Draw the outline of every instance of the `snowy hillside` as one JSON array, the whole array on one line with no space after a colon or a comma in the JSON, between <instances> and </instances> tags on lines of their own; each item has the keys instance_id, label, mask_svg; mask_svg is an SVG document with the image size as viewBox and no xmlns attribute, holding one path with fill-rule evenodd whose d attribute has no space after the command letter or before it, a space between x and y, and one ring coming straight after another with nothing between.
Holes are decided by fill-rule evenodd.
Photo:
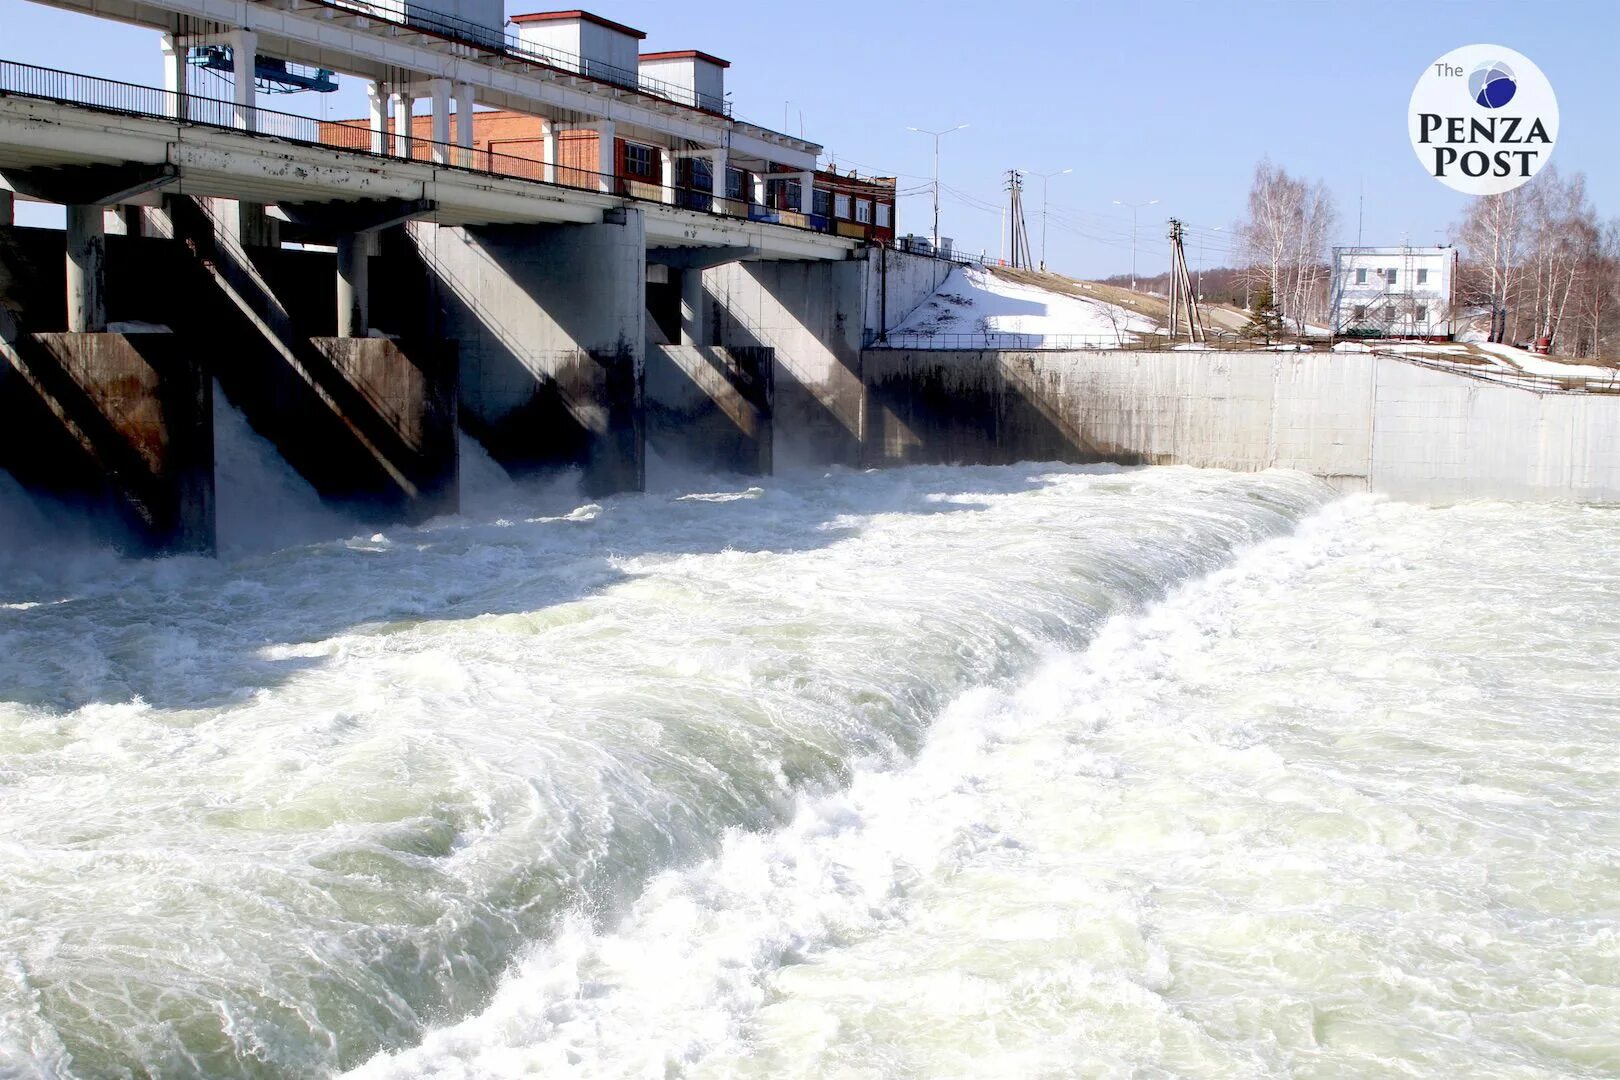
<instances>
[{"instance_id":1,"label":"snowy hillside","mask_svg":"<svg viewBox=\"0 0 1620 1080\"><path fill-rule=\"evenodd\" d=\"M1102 348L1131 341L1134 334L1152 332L1157 325L1150 319L1112 303L1061 294L1030 285L1009 281L981 268L965 267L954 270L937 291L888 335L902 340L907 347L957 347L980 344L996 347L1029 348L1084 344ZM976 340L963 341L964 334Z\"/></svg>"}]
</instances>

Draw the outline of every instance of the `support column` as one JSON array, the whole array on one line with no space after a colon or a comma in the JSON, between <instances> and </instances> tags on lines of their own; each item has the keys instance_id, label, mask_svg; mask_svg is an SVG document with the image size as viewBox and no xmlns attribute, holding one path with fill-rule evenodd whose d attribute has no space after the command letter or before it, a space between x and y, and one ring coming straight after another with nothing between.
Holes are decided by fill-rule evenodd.
<instances>
[{"instance_id":1,"label":"support column","mask_svg":"<svg viewBox=\"0 0 1620 1080\"><path fill-rule=\"evenodd\" d=\"M797 210L806 215L813 213L814 203L814 193L815 174L813 170L806 170L800 174L800 204Z\"/></svg>"},{"instance_id":2,"label":"support column","mask_svg":"<svg viewBox=\"0 0 1620 1080\"><path fill-rule=\"evenodd\" d=\"M431 158L435 164L449 164L450 120L450 83L448 79L438 78L429 81Z\"/></svg>"},{"instance_id":3,"label":"support column","mask_svg":"<svg viewBox=\"0 0 1620 1080\"><path fill-rule=\"evenodd\" d=\"M185 97L188 92L188 49L184 37L163 33L160 38L160 47L163 54L165 102L165 110L168 115L181 119L188 118Z\"/></svg>"},{"instance_id":4,"label":"support column","mask_svg":"<svg viewBox=\"0 0 1620 1080\"><path fill-rule=\"evenodd\" d=\"M464 167L472 167L473 163L475 90L470 83L457 83L455 89L455 95L457 114L456 118L455 143L460 149L454 164Z\"/></svg>"},{"instance_id":5,"label":"support column","mask_svg":"<svg viewBox=\"0 0 1620 1080\"><path fill-rule=\"evenodd\" d=\"M400 90L395 90L391 96L394 131L393 142L393 156L409 158L411 154L410 137L413 100Z\"/></svg>"},{"instance_id":6,"label":"support column","mask_svg":"<svg viewBox=\"0 0 1620 1080\"><path fill-rule=\"evenodd\" d=\"M104 300L105 278L105 240L104 209L99 206L80 206L66 207L66 275L68 331L76 333L100 333L106 330L106 317Z\"/></svg>"},{"instance_id":7,"label":"support column","mask_svg":"<svg viewBox=\"0 0 1620 1080\"><path fill-rule=\"evenodd\" d=\"M609 121L601 121L596 126L598 137L598 190L611 193L616 192L616 125Z\"/></svg>"},{"instance_id":8,"label":"support column","mask_svg":"<svg viewBox=\"0 0 1620 1080\"><path fill-rule=\"evenodd\" d=\"M457 227L416 224L409 235L428 255L446 335L459 343L461 363L460 413L464 429L479 440L504 467L517 474L565 466L582 466L584 487L591 495L641 489L643 476L643 382L647 321L647 236L642 208L631 204L607 211L601 224Z\"/></svg>"},{"instance_id":9,"label":"support column","mask_svg":"<svg viewBox=\"0 0 1620 1080\"><path fill-rule=\"evenodd\" d=\"M337 245L337 336L344 338L363 338L369 335L369 259L371 251L372 234L360 233L340 236Z\"/></svg>"},{"instance_id":10,"label":"support column","mask_svg":"<svg viewBox=\"0 0 1620 1080\"><path fill-rule=\"evenodd\" d=\"M705 294L702 281L703 270L694 268L686 268L678 271L680 278L681 315L680 324L680 344L684 346L700 346L704 344L704 302Z\"/></svg>"},{"instance_id":11,"label":"support column","mask_svg":"<svg viewBox=\"0 0 1620 1080\"><path fill-rule=\"evenodd\" d=\"M240 129L250 131L255 130L254 112L256 91L255 68L257 34L248 28L237 28L230 33L229 38L233 54L234 126Z\"/></svg>"},{"instance_id":12,"label":"support column","mask_svg":"<svg viewBox=\"0 0 1620 1080\"><path fill-rule=\"evenodd\" d=\"M557 182L556 169L558 158L558 128L554 121L542 118L542 144L543 180L548 183Z\"/></svg>"},{"instance_id":13,"label":"support column","mask_svg":"<svg viewBox=\"0 0 1620 1080\"><path fill-rule=\"evenodd\" d=\"M676 191L676 169L677 161L674 151L668 148L661 148L661 164L662 168L661 179L661 199L665 204L673 205L677 202Z\"/></svg>"},{"instance_id":14,"label":"support column","mask_svg":"<svg viewBox=\"0 0 1620 1080\"><path fill-rule=\"evenodd\" d=\"M726 179L728 165L726 148L717 148L712 151L711 164L711 185L713 200L712 210L717 213L732 213L731 209L725 201L727 188Z\"/></svg>"},{"instance_id":15,"label":"support column","mask_svg":"<svg viewBox=\"0 0 1620 1080\"><path fill-rule=\"evenodd\" d=\"M386 152L388 128L388 102L385 83L377 82L367 82L368 106L368 125L370 133L370 153L381 155Z\"/></svg>"},{"instance_id":16,"label":"support column","mask_svg":"<svg viewBox=\"0 0 1620 1080\"><path fill-rule=\"evenodd\" d=\"M753 204L761 207L765 206L767 199L767 176L763 173L754 173L752 184L753 196L752 200Z\"/></svg>"},{"instance_id":17,"label":"support column","mask_svg":"<svg viewBox=\"0 0 1620 1080\"><path fill-rule=\"evenodd\" d=\"M14 194L9 190L0 189L0 226L11 226L15 224L15 214L14 207L15 201Z\"/></svg>"}]
</instances>

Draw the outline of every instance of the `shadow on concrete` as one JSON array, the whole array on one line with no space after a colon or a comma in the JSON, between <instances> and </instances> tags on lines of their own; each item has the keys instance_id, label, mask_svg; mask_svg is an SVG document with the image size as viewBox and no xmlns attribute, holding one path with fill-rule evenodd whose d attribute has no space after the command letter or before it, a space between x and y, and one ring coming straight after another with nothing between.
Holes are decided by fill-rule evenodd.
<instances>
[{"instance_id":1,"label":"shadow on concrete","mask_svg":"<svg viewBox=\"0 0 1620 1080\"><path fill-rule=\"evenodd\" d=\"M143 562L107 559L63 582L43 568L8 566L0 577L0 639L8 644L12 675L0 698L28 707L64 711L99 703L144 702L159 709L207 709L240 704L326 661L295 648L350 632L387 634L483 616L537 612L600 594L628 578L622 560L738 551L803 552L829 547L859 532L861 518L878 514L935 515L985 509L973 496L1017 493L1046 486L1038 468L955 473L833 474L745 495L668 497L628 495L607 501L597 511L538 517L476 522L454 518L384 540L356 538L228 563L206 560Z\"/></svg>"},{"instance_id":2,"label":"shadow on concrete","mask_svg":"<svg viewBox=\"0 0 1620 1080\"><path fill-rule=\"evenodd\" d=\"M507 470L519 478L575 466L582 468L587 491L596 495L641 489L644 423L640 409L641 343L620 335L610 343L600 340L604 312L587 297L571 295L578 283L564 273L540 280L519 262L565 242L566 230L607 229L613 224L458 229L467 239L458 249L470 258L465 268L437 251L440 230L434 229L415 247L419 261L438 288L437 315L442 321L441 335L461 341L461 425ZM505 318L482 286L485 279L509 281L556 329L548 338L576 343L576 348L546 348L517 318ZM559 295L541 295L541 284L553 287ZM635 296L636 311L644 310L644 296Z\"/></svg>"},{"instance_id":3,"label":"shadow on concrete","mask_svg":"<svg viewBox=\"0 0 1620 1080\"><path fill-rule=\"evenodd\" d=\"M854 467L860 463L864 424L861 367L861 263L774 262L737 264L728 269L741 286L737 295L727 295L713 278L706 280L706 307L712 321L713 341L728 346L774 348L774 412L777 464L840 464ZM759 313L748 311L755 296L759 302Z\"/></svg>"},{"instance_id":4,"label":"shadow on concrete","mask_svg":"<svg viewBox=\"0 0 1620 1080\"><path fill-rule=\"evenodd\" d=\"M392 520L422 521L456 507L455 350L448 342L421 340L394 343L379 339L312 338L309 332L335 323L335 264L331 257L298 258L294 253L243 249L199 199L173 198L164 201L173 233L189 255L175 280L185 285L185 306L172 317L189 335L212 344L210 363L227 397L257 431L276 445L286 461L328 502ZM294 315L301 308L321 314Z\"/></svg>"},{"instance_id":5,"label":"shadow on concrete","mask_svg":"<svg viewBox=\"0 0 1620 1080\"><path fill-rule=\"evenodd\" d=\"M1022 461L1047 460L1078 464L1111 463L1133 466L1148 463L1140 452L1097 442L1071 417L1080 410L1064 408L1059 387L1041 377L1029 355L994 351L918 350L868 350L863 359L868 397L868 437L863 458L868 466L928 464L955 465L1004 465Z\"/></svg>"},{"instance_id":6,"label":"shadow on concrete","mask_svg":"<svg viewBox=\"0 0 1620 1080\"><path fill-rule=\"evenodd\" d=\"M645 402L648 441L666 458L678 459L704 471L768 477L772 473L774 353L767 348L676 346L649 340L646 353Z\"/></svg>"}]
</instances>

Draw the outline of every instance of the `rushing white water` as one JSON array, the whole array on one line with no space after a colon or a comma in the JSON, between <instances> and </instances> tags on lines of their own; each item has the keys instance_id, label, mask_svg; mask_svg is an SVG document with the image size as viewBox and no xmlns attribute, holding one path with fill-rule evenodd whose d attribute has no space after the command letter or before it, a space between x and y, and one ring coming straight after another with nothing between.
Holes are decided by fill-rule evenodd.
<instances>
[{"instance_id":1,"label":"rushing white water","mask_svg":"<svg viewBox=\"0 0 1620 1080\"><path fill-rule=\"evenodd\" d=\"M24 1075L610 1075L1597 1075L1618 1069L1616 716L1615 510L1483 506L1433 510L1331 496L1299 475L1032 467L808 475L712 494L634 496L579 506L565 484L496 494L493 473L464 518L232 559L0 563L0 906L0 1069Z\"/></svg>"}]
</instances>

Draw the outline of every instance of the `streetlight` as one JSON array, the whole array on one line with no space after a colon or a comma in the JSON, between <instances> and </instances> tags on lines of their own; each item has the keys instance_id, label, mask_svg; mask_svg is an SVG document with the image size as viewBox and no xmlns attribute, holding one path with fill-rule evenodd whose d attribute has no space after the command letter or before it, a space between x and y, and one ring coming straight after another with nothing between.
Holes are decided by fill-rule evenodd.
<instances>
[{"instance_id":1,"label":"streetlight","mask_svg":"<svg viewBox=\"0 0 1620 1080\"><path fill-rule=\"evenodd\" d=\"M1040 268L1041 272L1046 272L1047 195L1047 185L1050 178L1071 173L1074 169L1068 168L1048 173L1041 173L1025 170L1031 175L1043 180L1043 195L1041 215L1042 230L1041 235L1041 249Z\"/></svg>"},{"instance_id":2,"label":"streetlight","mask_svg":"<svg viewBox=\"0 0 1620 1080\"><path fill-rule=\"evenodd\" d=\"M939 248L939 194L940 190L939 177L939 144L941 136L969 127L964 123L951 128L935 131L908 126L907 131L933 136L934 142L933 205L933 228L932 239L933 251L937 255Z\"/></svg>"},{"instance_id":3,"label":"streetlight","mask_svg":"<svg viewBox=\"0 0 1620 1080\"><path fill-rule=\"evenodd\" d=\"M1204 246L1205 234L1200 230L1199 257L1199 262L1197 284L1197 297L1200 302L1203 301L1201 281L1204 259ZM1222 227L1217 226L1208 231L1211 233L1222 231Z\"/></svg>"},{"instance_id":4,"label":"streetlight","mask_svg":"<svg viewBox=\"0 0 1620 1080\"><path fill-rule=\"evenodd\" d=\"M1114 204L1128 207L1132 209L1133 221L1132 233L1131 288L1135 292L1137 288L1136 255L1137 229L1137 212L1139 208L1157 204L1159 200L1154 199L1143 203L1129 203L1118 200L1113 200Z\"/></svg>"}]
</instances>

